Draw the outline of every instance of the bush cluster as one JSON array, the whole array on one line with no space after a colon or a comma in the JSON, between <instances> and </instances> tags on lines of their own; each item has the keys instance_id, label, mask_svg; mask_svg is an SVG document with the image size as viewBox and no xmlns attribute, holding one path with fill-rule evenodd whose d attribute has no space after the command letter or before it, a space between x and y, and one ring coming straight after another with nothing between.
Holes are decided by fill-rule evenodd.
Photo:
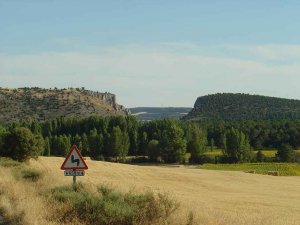
<instances>
[{"instance_id":1,"label":"bush cluster","mask_svg":"<svg viewBox=\"0 0 300 225\"><path fill-rule=\"evenodd\" d=\"M172 213L176 211L179 206L177 202L165 194L160 194L156 195L151 192L149 192L142 194L137 194L132 192L122 193L106 186L99 186L97 193L93 194L85 190L84 185L79 185L75 191L70 187L58 187L51 190L50 197L59 202L70 205L69 210L63 213L62 218L58 218L67 222L75 218L87 224L100 225L128 225L139 224L141 225L154 224L160 221L165 221Z\"/></svg>"}]
</instances>

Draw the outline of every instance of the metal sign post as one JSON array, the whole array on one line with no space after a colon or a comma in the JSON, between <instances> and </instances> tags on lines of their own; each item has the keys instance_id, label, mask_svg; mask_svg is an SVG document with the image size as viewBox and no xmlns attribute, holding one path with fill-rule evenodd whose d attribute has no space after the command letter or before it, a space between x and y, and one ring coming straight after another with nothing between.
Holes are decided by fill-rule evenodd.
<instances>
[{"instance_id":1,"label":"metal sign post","mask_svg":"<svg viewBox=\"0 0 300 225\"><path fill-rule=\"evenodd\" d=\"M76 175L74 175L73 178L73 190L76 190Z\"/></svg>"}]
</instances>

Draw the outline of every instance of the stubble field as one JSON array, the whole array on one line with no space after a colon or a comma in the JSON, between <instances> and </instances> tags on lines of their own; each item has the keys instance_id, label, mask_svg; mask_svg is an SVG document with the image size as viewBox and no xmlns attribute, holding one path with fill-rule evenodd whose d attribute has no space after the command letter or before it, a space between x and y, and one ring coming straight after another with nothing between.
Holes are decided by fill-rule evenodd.
<instances>
[{"instance_id":1,"label":"stubble field","mask_svg":"<svg viewBox=\"0 0 300 225\"><path fill-rule=\"evenodd\" d=\"M180 207L169 223L178 224L186 224L187 216L193 213L194 224L213 225L293 225L299 224L300 218L300 177L277 177L231 171L220 171L202 170L189 167L147 166L128 165L87 160L89 168L85 177L79 177L78 181L93 187L103 184L112 186L122 191L132 190L139 192L150 190L161 193L167 192L180 202ZM0 202L0 206L5 209L10 207L17 209L25 215L29 224L36 224L47 223L51 209L45 203L45 199L36 194L42 189L71 184L73 178L64 176L60 168L64 158L54 157L41 157L36 161L31 159L30 166L43 172L43 178L34 185L28 182L14 181L10 179L11 175L7 167L0 170L1 175L0 184L3 192ZM10 196L4 191L11 191ZM10 198L15 198L15 202L8 199ZM11 190L4 190L10 186Z\"/></svg>"}]
</instances>

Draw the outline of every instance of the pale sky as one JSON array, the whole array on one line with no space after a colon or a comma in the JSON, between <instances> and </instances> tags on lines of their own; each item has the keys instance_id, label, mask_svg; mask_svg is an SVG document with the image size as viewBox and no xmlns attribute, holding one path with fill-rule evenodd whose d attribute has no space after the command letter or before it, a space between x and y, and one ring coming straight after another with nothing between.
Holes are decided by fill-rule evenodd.
<instances>
[{"instance_id":1,"label":"pale sky","mask_svg":"<svg viewBox=\"0 0 300 225\"><path fill-rule=\"evenodd\" d=\"M227 0L217 1L136 0L77 0L0 0L0 86L13 88L26 86L51 87L81 87L102 92L108 91L117 95L117 101L127 107L146 106L181 106L192 107L198 96L221 92L237 92L300 99L300 0Z\"/></svg>"}]
</instances>

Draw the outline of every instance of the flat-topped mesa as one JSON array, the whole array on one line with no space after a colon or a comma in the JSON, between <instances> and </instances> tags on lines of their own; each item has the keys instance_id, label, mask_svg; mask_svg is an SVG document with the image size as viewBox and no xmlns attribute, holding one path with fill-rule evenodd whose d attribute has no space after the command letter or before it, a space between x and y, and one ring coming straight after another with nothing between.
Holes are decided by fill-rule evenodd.
<instances>
[{"instance_id":1,"label":"flat-topped mesa","mask_svg":"<svg viewBox=\"0 0 300 225\"><path fill-rule=\"evenodd\" d=\"M239 93L218 93L215 94L198 97L193 108L183 119L188 120L227 120L231 121L238 120L286 120L291 120L300 119L300 100L288 99L264 96Z\"/></svg>"}]
</instances>

